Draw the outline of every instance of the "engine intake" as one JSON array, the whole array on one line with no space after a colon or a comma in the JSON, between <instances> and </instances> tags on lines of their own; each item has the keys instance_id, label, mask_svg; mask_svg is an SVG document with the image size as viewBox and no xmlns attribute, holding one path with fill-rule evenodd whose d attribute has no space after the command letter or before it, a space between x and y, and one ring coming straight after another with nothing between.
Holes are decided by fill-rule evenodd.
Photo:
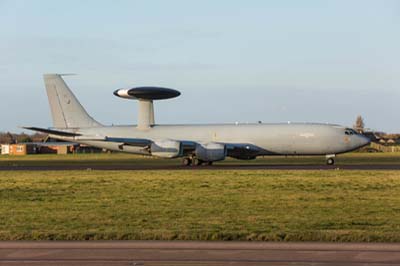
<instances>
[{"instance_id":1,"label":"engine intake","mask_svg":"<svg viewBox=\"0 0 400 266\"><path fill-rule=\"evenodd\" d=\"M207 162L220 161L225 159L227 152L225 145L218 143L208 143L204 144L200 144L196 146L195 153L196 157L200 160Z\"/></svg>"},{"instance_id":2,"label":"engine intake","mask_svg":"<svg viewBox=\"0 0 400 266\"><path fill-rule=\"evenodd\" d=\"M172 140L165 140L161 141L156 141L151 143L150 148L151 155L162 158L174 158L178 157L182 155L182 146L181 142Z\"/></svg>"}]
</instances>

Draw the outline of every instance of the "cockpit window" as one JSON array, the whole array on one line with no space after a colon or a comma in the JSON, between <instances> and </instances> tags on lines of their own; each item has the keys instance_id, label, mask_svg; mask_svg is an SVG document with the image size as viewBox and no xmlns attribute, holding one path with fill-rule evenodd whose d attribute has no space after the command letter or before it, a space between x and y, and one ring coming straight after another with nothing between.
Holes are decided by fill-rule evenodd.
<instances>
[{"instance_id":1,"label":"cockpit window","mask_svg":"<svg viewBox=\"0 0 400 266\"><path fill-rule=\"evenodd\" d=\"M350 128L348 128L345 130L345 134L348 135L357 135L358 133L354 130Z\"/></svg>"}]
</instances>

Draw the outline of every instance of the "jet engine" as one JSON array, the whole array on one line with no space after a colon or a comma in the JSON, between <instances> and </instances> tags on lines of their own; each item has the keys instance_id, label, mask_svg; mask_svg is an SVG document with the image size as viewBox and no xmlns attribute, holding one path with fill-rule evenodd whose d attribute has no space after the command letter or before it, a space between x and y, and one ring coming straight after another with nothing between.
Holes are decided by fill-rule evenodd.
<instances>
[{"instance_id":1,"label":"jet engine","mask_svg":"<svg viewBox=\"0 0 400 266\"><path fill-rule=\"evenodd\" d=\"M218 143L208 143L204 144L198 144L195 150L195 154L196 156L199 160L207 162L220 161L225 159L227 153L225 145Z\"/></svg>"},{"instance_id":2,"label":"jet engine","mask_svg":"<svg viewBox=\"0 0 400 266\"><path fill-rule=\"evenodd\" d=\"M156 141L151 143L150 148L151 155L162 158L174 158L178 157L182 155L182 146L181 142L173 140L164 140L160 141Z\"/></svg>"}]
</instances>

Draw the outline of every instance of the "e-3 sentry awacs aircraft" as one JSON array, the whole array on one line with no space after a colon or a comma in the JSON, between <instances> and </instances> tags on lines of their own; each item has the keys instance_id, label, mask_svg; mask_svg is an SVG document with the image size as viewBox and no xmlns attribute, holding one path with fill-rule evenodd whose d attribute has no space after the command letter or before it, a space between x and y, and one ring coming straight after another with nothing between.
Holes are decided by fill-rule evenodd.
<instances>
[{"instance_id":1,"label":"e-3 sentry awacs aircraft","mask_svg":"<svg viewBox=\"0 0 400 266\"><path fill-rule=\"evenodd\" d=\"M167 99L179 96L181 92L171 89L156 87L140 87L116 90L113 94L119 97L138 100L139 104L138 117L138 124L129 126L105 126L96 121L88 114L64 81L61 74L45 74L44 79L53 121L53 128L24 127L27 129L47 133L53 138L79 143L115 151L154 156L164 158L173 158L182 157L184 165L192 165L211 164L216 161L220 161L228 157L245 160L254 159L258 156L275 155L325 155L327 164L332 165L336 154L348 152L369 144L370 140L352 129L337 125L312 123L252 124L239 124L175 125L160 125L155 123L153 104L155 100Z\"/></svg>"}]
</instances>

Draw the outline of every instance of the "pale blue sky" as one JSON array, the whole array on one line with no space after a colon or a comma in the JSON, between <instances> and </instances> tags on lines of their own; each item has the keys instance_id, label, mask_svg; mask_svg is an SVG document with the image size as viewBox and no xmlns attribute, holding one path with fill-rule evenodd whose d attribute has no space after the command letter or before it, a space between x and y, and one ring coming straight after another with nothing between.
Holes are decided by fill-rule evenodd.
<instances>
[{"instance_id":1,"label":"pale blue sky","mask_svg":"<svg viewBox=\"0 0 400 266\"><path fill-rule=\"evenodd\" d=\"M0 0L0 130L20 131L20 125L52 126L42 77L43 73L76 73L80 75L66 78L67 82L92 116L104 124L136 124L137 106L135 102L117 98L112 93L115 89L145 85L154 85L175 88L183 92L180 98L156 103L156 123L254 122L260 120L267 122L330 122L351 126L359 113L363 116L368 127L389 132L400 132L400 1L316 1L246 1L218 0L183 1L29 1Z\"/></svg>"}]
</instances>

